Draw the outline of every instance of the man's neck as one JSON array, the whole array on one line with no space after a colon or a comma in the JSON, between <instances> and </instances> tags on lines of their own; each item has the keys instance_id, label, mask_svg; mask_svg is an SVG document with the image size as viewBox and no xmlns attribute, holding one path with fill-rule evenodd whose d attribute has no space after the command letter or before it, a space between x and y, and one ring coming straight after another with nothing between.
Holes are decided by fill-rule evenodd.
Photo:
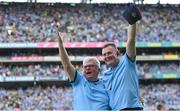
<instances>
[{"instance_id":1,"label":"man's neck","mask_svg":"<svg viewBox=\"0 0 180 111\"><path fill-rule=\"evenodd\" d=\"M115 59L117 60L114 62L115 63L109 66L113 68L112 69L116 68L120 61L119 59Z\"/></svg>"}]
</instances>

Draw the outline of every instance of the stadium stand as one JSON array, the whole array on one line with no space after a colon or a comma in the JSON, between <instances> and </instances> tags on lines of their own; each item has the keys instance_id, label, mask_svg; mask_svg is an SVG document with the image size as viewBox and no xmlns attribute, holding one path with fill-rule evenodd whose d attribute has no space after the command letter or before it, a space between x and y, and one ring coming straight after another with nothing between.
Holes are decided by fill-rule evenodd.
<instances>
[{"instance_id":1,"label":"stadium stand","mask_svg":"<svg viewBox=\"0 0 180 111\"><path fill-rule=\"evenodd\" d=\"M57 30L57 25L61 26L59 30L63 32L64 36L65 44L71 59L78 70L81 70L82 59L86 56L95 56L101 61L101 48L105 42L115 42L122 53L125 53L126 30L127 22L122 18L123 9L128 5L124 4L72 4L56 4L52 5L44 4L18 3L12 3L5 5L1 4L0 7L0 69L0 110L73 110L73 103L72 90L67 81L67 77L60 62L55 35ZM140 10L142 11L143 19L138 23L139 27L137 37L137 60L141 93L144 99L144 110L153 110L162 105L165 110L180 110L180 85L179 81L180 77L180 55L179 51L180 45L180 18L179 14L180 9L180 5L152 5L139 5ZM102 60L101 70L104 71L106 68Z\"/></svg>"}]
</instances>

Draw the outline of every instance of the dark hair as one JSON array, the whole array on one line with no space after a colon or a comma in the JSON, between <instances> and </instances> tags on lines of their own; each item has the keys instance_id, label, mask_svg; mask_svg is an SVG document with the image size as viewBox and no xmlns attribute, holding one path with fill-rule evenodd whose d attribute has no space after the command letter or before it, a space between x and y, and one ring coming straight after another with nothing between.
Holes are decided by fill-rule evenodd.
<instances>
[{"instance_id":1,"label":"dark hair","mask_svg":"<svg viewBox=\"0 0 180 111\"><path fill-rule=\"evenodd\" d=\"M105 44L102 48L102 49L108 47L109 46L113 46L111 47L117 48L115 44L113 43L109 43Z\"/></svg>"},{"instance_id":2,"label":"dark hair","mask_svg":"<svg viewBox=\"0 0 180 111\"><path fill-rule=\"evenodd\" d=\"M117 52L118 57L120 54L120 53L116 45L117 44L112 43L108 43L106 44L101 48L103 49L109 46L111 46L115 48Z\"/></svg>"},{"instance_id":3,"label":"dark hair","mask_svg":"<svg viewBox=\"0 0 180 111\"><path fill-rule=\"evenodd\" d=\"M162 110L163 109L163 105L162 104L158 104L157 106L157 110Z\"/></svg>"}]
</instances>

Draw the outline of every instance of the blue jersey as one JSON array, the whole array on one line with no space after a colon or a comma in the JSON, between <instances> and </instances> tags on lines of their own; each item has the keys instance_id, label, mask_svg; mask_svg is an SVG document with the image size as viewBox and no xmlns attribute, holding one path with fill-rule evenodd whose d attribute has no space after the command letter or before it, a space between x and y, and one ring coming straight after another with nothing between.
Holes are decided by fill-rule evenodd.
<instances>
[{"instance_id":1,"label":"blue jersey","mask_svg":"<svg viewBox=\"0 0 180 111\"><path fill-rule=\"evenodd\" d=\"M114 110L118 110L126 108L131 108L142 107L142 105L140 101L139 91L139 87L138 78L136 67L136 61L131 61L126 53L121 59L118 65L114 69L110 68L106 71L104 73L103 81L105 84L105 86L108 91L109 96L110 100L110 107Z\"/></svg>"},{"instance_id":2,"label":"blue jersey","mask_svg":"<svg viewBox=\"0 0 180 111\"><path fill-rule=\"evenodd\" d=\"M96 82L91 82L87 80L86 79L84 76L77 71L76 70L75 78L73 82L71 82L73 88L74 104L74 110L108 110L109 108L109 99L106 89L105 91L105 86L102 81L103 80L99 80Z\"/></svg>"}]
</instances>

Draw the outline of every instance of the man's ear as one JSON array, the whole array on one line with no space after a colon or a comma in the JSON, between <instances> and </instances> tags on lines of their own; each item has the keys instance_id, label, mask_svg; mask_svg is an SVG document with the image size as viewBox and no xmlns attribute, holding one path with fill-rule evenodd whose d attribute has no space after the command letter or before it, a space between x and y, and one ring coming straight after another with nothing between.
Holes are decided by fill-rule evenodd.
<instances>
[{"instance_id":1,"label":"man's ear","mask_svg":"<svg viewBox=\"0 0 180 111\"><path fill-rule=\"evenodd\" d=\"M116 52L117 56L120 56L120 50L119 52L118 48L116 48Z\"/></svg>"}]
</instances>

